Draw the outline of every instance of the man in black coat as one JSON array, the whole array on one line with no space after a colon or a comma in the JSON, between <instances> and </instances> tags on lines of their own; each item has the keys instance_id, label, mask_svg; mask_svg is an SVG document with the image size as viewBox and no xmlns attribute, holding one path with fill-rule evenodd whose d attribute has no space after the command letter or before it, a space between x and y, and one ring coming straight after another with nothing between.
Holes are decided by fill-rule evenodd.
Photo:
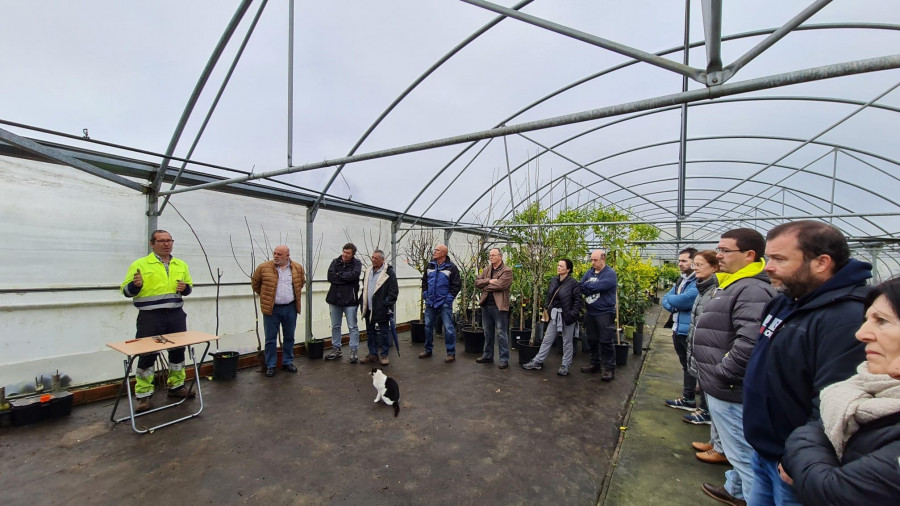
<instances>
[{"instance_id":1,"label":"man in black coat","mask_svg":"<svg viewBox=\"0 0 900 506\"><path fill-rule=\"evenodd\" d=\"M358 363L358 354L359 334L357 320L359 283L362 266L360 260L355 257L358 248L352 243L348 243L343 246L341 255L332 261L328 270L328 280L331 284L325 300L329 305L332 334L332 349L329 355L324 356L326 360L333 360L342 357L341 331L342 317L346 317L350 338L351 363Z\"/></svg>"},{"instance_id":2,"label":"man in black coat","mask_svg":"<svg viewBox=\"0 0 900 506\"><path fill-rule=\"evenodd\" d=\"M800 504L791 486L780 479L777 466L784 453L785 441L794 429L807 423L811 417L818 418L819 394L824 387L850 377L865 359L864 344L853 337L864 315L863 301L870 288L865 284L871 276L871 264L851 259L847 241L837 229L823 222L806 220L786 223L773 228L767 235L766 254L769 260L765 267L774 287L781 293L766 306L759 335L749 361L744 380L744 436L756 452L752 459L754 478L750 504Z\"/></svg>"},{"instance_id":3,"label":"man in black coat","mask_svg":"<svg viewBox=\"0 0 900 506\"><path fill-rule=\"evenodd\" d=\"M389 355L392 334L391 321L393 317L393 309L399 294L398 282L392 266L385 264L383 251L375 250L372 254L371 259L372 265L367 269L363 279L363 290L361 296L361 307L367 330L367 342L369 353L361 363L371 363L379 361L379 343L381 348L380 355L380 364L384 366L389 365Z\"/></svg>"}]
</instances>

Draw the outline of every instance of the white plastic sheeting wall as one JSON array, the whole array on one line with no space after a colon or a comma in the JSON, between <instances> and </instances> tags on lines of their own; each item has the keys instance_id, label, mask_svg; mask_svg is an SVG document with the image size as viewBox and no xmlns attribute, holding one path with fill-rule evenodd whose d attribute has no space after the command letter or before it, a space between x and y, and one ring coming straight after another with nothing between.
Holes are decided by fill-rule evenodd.
<instances>
[{"instance_id":1,"label":"white plastic sheeting wall","mask_svg":"<svg viewBox=\"0 0 900 506\"><path fill-rule=\"evenodd\" d=\"M57 370L75 386L113 379L121 375L123 356L105 347L106 343L133 337L137 311L118 289L130 262L148 252L144 195L65 166L9 157L0 157L0 237L0 317L3 326L0 341L0 385L6 386L8 395L28 389L38 375L47 378ZM212 333L216 331L216 290L210 273L222 272L218 311L220 348L246 353L257 350L255 311L247 274L251 273L251 234L257 263L271 257L271 248L286 242L294 260L305 263L306 207L216 192L200 191L177 195L171 202L192 226L208 255L209 267L197 239L171 206L164 211L158 226L169 231L175 240L174 255L188 262L196 288L185 300L189 328ZM330 336L329 312L325 300L327 267L348 240L358 245L363 261L376 246L384 250L390 262L390 222L322 210L314 222L315 280L313 287L313 336ZM419 275L404 262L398 248L397 268L401 291L397 309L399 322L418 318ZM297 326L297 341L306 338L302 317Z\"/></svg>"}]
</instances>

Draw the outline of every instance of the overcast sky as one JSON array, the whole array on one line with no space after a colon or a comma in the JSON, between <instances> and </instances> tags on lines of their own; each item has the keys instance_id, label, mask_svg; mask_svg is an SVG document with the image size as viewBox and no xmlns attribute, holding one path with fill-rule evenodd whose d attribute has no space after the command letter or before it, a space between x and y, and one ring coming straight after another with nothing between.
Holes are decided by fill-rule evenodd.
<instances>
[{"instance_id":1,"label":"overcast sky","mask_svg":"<svg viewBox=\"0 0 900 506\"><path fill-rule=\"evenodd\" d=\"M197 79L239 2L233 1L6 1L0 11L0 119L79 135L87 127L91 138L164 153ZM293 165L344 156L378 115L425 69L496 14L452 0L297 1L295 9ZM623 56L514 20L505 20L442 66L395 109L358 150L362 153L487 129L533 101L576 80L627 60ZM193 158L242 170L268 171L287 167L287 1L270 1ZM329 193L374 205L428 215L442 219L487 220L488 197L461 213L507 169L503 139L495 139L452 187L450 182L474 156L475 149L460 158L413 204L414 195L463 148L458 146L348 165ZM652 53L681 45L683 40L684 2L674 1L535 0L524 12ZM807 139L853 111L854 106L783 102L747 102L691 107L689 136L768 135ZM739 72L732 82L800 69L899 53L900 32L881 30L794 32ZM690 142L688 176L706 176L690 182L689 211L734 183L790 151L794 142L746 140ZM680 92L681 76L641 63L581 86L511 120L513 124ZM560 146L560 154L586 165L624 150L678 139L679 113L669 111L605 128ZM673 209L678 144L668 144L596 162L591 169ZM897 113L866 110L821 139L900 160ZM868 101L900 81L900 71L894 70L760 92L753 96L831 96ZM809 1L724 1L723 35L777 27L805 8ZM900 24L900 8L896 0L832 2L807 23L858 22ZM252 4L201 96L175 154L185 155L258 6ZM897 181L873 170L867 163L897 175L896 165L861 155L866 163L838 154L838 178L883 190ZM543 156L512 178L516 202L539 166L541 184L577 166L553 154ZM598 181L595 173L577 170L568 186L571 202L583 203L604 194L614 201L630 195L605 182L577 191ZM895 211L897 206L846 183L837 187L837 200L854 212ZM827 156L782 184L821 194L830 192L830 182L814 173L831 175L835 157ZM547 146L610 121L604 120L533 132L530 138ZM748 183L704 212L720 215L763 189L765 184ZM514 169L539 151L537 144L517 136L506 139L510 164ZM810 146L783 160L789 166L803 167L829 151L830 147ZM723 43L723 62L730 63L762 39L758 37ZM321 189L333 168L285 177L295 184ZM691 41L703 40L700 1L691 1ZM493 220L509 207L508 183L502 182L494 194ZM661 211L633 195L622 203L651 218L661 218ZM82 146L77 142L1 125L19 134ZM758 178L776 184L790 170L771 168ZM790 205L805 206L799 196L765 194ZM691 51L691 65L705 68L705 51ZM900 107L900 91L894 91L878 103ZM753 161L764 165L709 162L723 159ZM624 175L620 173L659 163L660 167ZM891 231L900 229L897 219L885 219ZM560 188L551 200L564 197Z\"/></svg>"}]
</instances>

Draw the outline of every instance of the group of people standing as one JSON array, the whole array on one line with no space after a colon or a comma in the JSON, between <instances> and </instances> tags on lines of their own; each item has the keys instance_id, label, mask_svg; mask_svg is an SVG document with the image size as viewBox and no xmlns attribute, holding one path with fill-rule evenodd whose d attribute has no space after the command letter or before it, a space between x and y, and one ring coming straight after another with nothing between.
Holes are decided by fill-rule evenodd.
<instances>
[{"instance_id":1,"label":"group of people standing","mask_svg":"<svg viewBox=\"0 0 900 506\"><path fill-rule=\"evenodd\" d=\"M723 233L715 250L699 251L689 247L679 253L680 280L660 301L673 315L673 343L683 369L682 397L665 401L666 406L692 411L683 417L685 422L710 425L710 441L692 443L700 461L733 465L725 474L724 486L702 483L703 492L717 501L733 505L852 504L863 498L874 503L892 503L900 492L900 368L900 279L891 279L874 288L867 285L873 266L851 258L847 241L836 228L819 221L788 222L771 229L765 238L756 230L741 228Z\"/></svg>"},{"instance_id":2,"label":"group of people standing","mask_svg":"<svg viewBox=\"0 0 900 506\"><path fill-rule=\"evenodd\" d=\"M851 258L847 239L834 227L819 221L797 221L775 226L765 237L753 229L737 228L722 234L715 250L699 251L689 248L678 253L682 277L661 301L673 315L673 341L683 369L682 397L664 401L667 406L691 411L683 421L710 425L710 441L692 443L701 461L732 464L722 486L704 482L702 490L715 500L731 505L850 504L862 498L877 504L893 503L900 491L900 277L869 287L872 265ZM605 250L591 253L591 267L578 282L572 277L573 261L561 258L547 291L542 318L546 327L539 352L522 368L539 371L557 337L562 336L564 355L558 375L568 375L573 355L573 341L582 320L591 350L590 366L581 368L583 373L601 373L604 382L615 379L614 328L616 273L606 263ZM341 326L344 318L350 328L350 362L389 364L391 338L397 339L393 311L399 292L396 275L380 250L373 251L371 264L364 273L354 245L348 242L328 270L332 349L326 360L341 359ZM187 330L182 299L193 291L187 264L171 255L175 243L168 231L156 230L150 235L151 254L132 263L120 288L138 310L136 338ZM264 317L266 376L275 376L278 330L283 334L282 370L294 374L294 332L306 276L301 265L291 260L287 245L276 246L271 260L258 265L250 280ZM420 359L433 357L433 328L438 315L443 321L447 364L456 360L452 305L461 288L459 270L449 259L446 245L438 245L422 277L426 340ZM504 263L500 248L490 249L489 263L477 277L486 343L478 364L494 362L494 341L498 341L500 370L509 367L508 317L512 271ZM137 412L150 409L156 353L140 357L136 371ZM192 397L185 383L185 348L169 349L168 396ZM357 310L361 307L368 334L368 354L360 361Z\"/></svg>"}]
</instances>

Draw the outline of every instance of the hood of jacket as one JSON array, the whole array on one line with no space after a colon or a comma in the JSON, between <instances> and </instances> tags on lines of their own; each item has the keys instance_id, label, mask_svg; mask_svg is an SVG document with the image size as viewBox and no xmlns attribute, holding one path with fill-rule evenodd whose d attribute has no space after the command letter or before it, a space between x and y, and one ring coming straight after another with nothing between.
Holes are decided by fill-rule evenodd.
<instances>
[{"instance_id":1,"label":"hood of jacket","mask_svg":"<svg viewBox=\"0 0 900 506\"><path fill-rule=\"evenodd\" d=\"M735 282L741 279L755 277L770 282L769 276L764 272L765 264L765 260L761 259L747 265L734 273L717 273L718 283L719 289L724 289Z\"/></svg>"}]
</instances>

